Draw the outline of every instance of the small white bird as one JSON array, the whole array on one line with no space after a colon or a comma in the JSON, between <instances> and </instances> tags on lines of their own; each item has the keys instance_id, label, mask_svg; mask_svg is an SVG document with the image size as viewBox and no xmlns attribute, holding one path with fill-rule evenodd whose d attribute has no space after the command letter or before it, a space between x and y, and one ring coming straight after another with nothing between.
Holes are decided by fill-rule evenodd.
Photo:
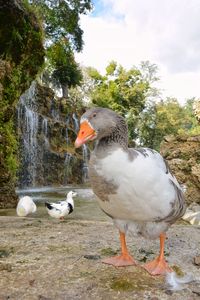
<instances>
[{"instance_id":1,"label":"small white bird","mask_svg":"<svg viewBox=\"0 0 200 300\"><path fill-rule=\"evenodd\" d=\"M60 201L56 203L51 203L45 202L45 205L47 209L48 213L51 217L57 218L61 220L64 220L64 216L65 216L73 212L74 208L74 204L73 197L78 195L77 194L77 193L73 191L70 191L67 195L67 197L65 201Z\"/></svg>"},{"instance_id":2,"label":"small white bird","mask_svg":"<svg viewBox=\"0 0 200 300\"><path fill-rule=\"evenodd\" d=\"M18 216L22 217L26 216L31 213L35 213L37 209L36 204L35 204L30 196L25 196L21 198L20 199L17 205L16 210Z\"/></svg>"}]
</instances>

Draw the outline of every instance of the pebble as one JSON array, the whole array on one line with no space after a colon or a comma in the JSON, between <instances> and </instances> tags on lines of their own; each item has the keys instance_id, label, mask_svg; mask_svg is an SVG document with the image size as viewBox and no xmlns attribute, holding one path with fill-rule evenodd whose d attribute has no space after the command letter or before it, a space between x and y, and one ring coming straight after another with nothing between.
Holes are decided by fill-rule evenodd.
<instances>
[{"instance_id":1,"label":"pebble","mask_svg":"<svg viewBox=\"0 0 200 300\"><path fill-rule=\"evenodd\" d=\"M200 254L199 256L195 256L194 259L194 264L198 266L200 266Z\"/></svg>"}]
</instances>

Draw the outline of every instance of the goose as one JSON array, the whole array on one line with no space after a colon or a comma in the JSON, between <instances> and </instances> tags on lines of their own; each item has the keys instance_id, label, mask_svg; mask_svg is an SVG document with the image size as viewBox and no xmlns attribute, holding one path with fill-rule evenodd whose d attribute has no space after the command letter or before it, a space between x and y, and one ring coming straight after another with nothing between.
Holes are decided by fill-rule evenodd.
<instances>
[{"instance_id":1,"label":"goose","mask_svg":"<svg viewBox=\"0 0 200 300\"><path fill-rule=\"evenodd\" d=\"M48 214L52 217L62 220L64 220L64 217L69 214L73 212L74 208L74 202L73 197L77 196L77 193L73 191L70 191L67 195L67 197L65 201L60 201L56 203L51 203L45 202L45 204Z\"/></svg>"},{"instance_id":2,"label":"goose","mask_svg":"<svg viewBox=\"0 0 200 300\"><path fill-rule=\"evenodd\" d=\"M121 247L121 255L107 258L102 263L110 264L118 267L123 266L136 265L135 259L129 254L126 243L126 233L132 232L149 239L153 239L160 238L160 252L158 257L142 266L147 271L152 275L162 275L173 271L165 260L164 253L164 245L166 237L166 231L175 221L183 215L186 209L183 192L177 180L170 170L167 163L157 151L147 148L128 148L128 129L124 118L108 108L96 107L87 110L82 116L80 120L80 128L75 141L75 149L90 141L96 141L94 148L91 154L89 165L89 174L91 185L96 196L101 209L109 216L113 219L114 225L118 228L120 237Z\"/></svg>"},{"instance_id":3,"label":"goose","mask_svg":"<svg viewBox=\"0 0 200 300\"><path fill-rule=\"evenodd\" d=\"M30 196L23 196L19 201L16 208L16 212L18 216L23 217L24 217L31 213L35 213L37 209L36 205L35 204Z\"/></svg>"}]
</instances>

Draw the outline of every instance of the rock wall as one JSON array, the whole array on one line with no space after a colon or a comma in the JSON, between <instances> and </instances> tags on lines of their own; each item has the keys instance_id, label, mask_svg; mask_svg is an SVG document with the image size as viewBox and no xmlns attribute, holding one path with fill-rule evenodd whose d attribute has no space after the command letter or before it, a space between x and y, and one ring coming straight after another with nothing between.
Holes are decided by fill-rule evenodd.
<instances>
[{"instance_id":1,"label":"rock wall","mask_svg":"<svg viewBox=\"0 0 200 300\"><path fill-rule=\"evenodd\" d=\"M16 175L16 171L18 166L17 155L18 148L14 126L14 120L16 105L20 96L30 85L44 61L44 52L42 36L42 30L39 22L27 2L24 6L25 1L15 0L0 0L0 87L0 171L0 207L10 207L16 205L17 197L15 193Z\"/></svg>"},{"instance_id":2,"label":"rock wall","mask_svg":"<svg viewBox=\"0 0 200 300\"><path fill-rule=\"evenodd\" d=\"M80 150L75 152L74 145L76 134L79 129L78 118L77 114L73 111L71 106L65 99L56 97L53 91L49 88L41 85L34 81L29 89L21 96L17 109L17 127L20 148L19 155L20 165L18 174L19 180L18 187L58 185L74 184L87 182L88 176L88 169L87 164L89 157L89 153L88 148L84 145Z\"/></svg>"},{"instance_id":3,"label":"rock wall","mask_svg":"<svg viewBox=\"0 0 200 300\"><path fill-rule=\"evenodd\" d=\"M186 185L186 194L185 192L187 204L194 202L200 203L200 135L196 136L166 136L164 140L161 145L161 152L168 162L171 169L176 176L180 183Z\"/></svg>"}]
</instances>

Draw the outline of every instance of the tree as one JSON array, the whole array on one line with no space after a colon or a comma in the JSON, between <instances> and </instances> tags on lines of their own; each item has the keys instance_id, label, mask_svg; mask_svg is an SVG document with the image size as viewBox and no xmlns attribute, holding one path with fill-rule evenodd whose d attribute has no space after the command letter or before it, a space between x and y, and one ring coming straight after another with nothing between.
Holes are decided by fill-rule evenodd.
<instances>
[{"instance_id":1,"label":"tree","mask_svg":"<svg viewBox=\"0 0 200 300\"><path fill-rule=\"evenodd\" d=\"M195 134L200 134L200 129L194 115L193 110L193 105L194 99L188 99L185 105L181 106L177 100L173 98L168 98L164 101L162 100L157 103L154 102L150 103L148 107L142 112L140 116L140 120L138 124L139 135L140 139L140 143L144 146L147 146L159 150L160 144L164 137L165 136L171 134L177 135L178 134L186 134L190 135Z\"/></svg>"},{"instance_id":2,"label":"tree","mask_svg":"<svg viewBox=\"0 0 200 300\"><path fill-rule=\"evenodd\" d=\"M197 114L197 110L195 110L195 105L197 102L198 101L194 99L196 98L190 98L192 99L188 99L184 107L185 115L185 124L184 128L185 132L191 135L193 135L200 134L200 127L198 121ZM197 109L197 106L196 107Z\"/></svg>"},{"instance_id":3,"label":"tree","mask_svg":"<svg viewBox=\"0 0 200 300\"><path fill-rule=\"evenodd\" d=\"M60 41L53 44L48 50L48 54L49 60L52 70L52 77L54 81L57 86L62 88L62 93L64 98L68 98L68 89L77 85L80 85L80 83L82 79L82 75L81 70L75 60L73 52L71 49L70 45L65 42Z\"/></svg>"},{"instance_id":4,"label":"tree","mask_svg":"<svg viewBox=\"0 0 200 300\"><path fill-rule=\"evenodd\" d=\"M42 72L46 75L42 77L48 81L53 82L57 86L62 88L63 97L68 98L68 89L80 83L82 76L80 69L74 58L74 51L81 52L83 45L83 41L82 37L83 33L79 23L81 14L85 14L92 9L92 5L91 0L28 0L38 12L42 20L45 33L46 61L46 69Z\"/></svg>"},{"instance_id":5,"label":"tree","mask_svg":"<svg viewBox=\"0 0 200 300\"><path fill-rule=\"evenodd\" d=\"M101 75L95 68L88 68L88 73L93 81L93 88L90 94L91 101L94 105L106 107L111 108L125 117L129 126L129 139L132 140L138 137L137 128L137 124L139 120L140 113L144 110L146 103L147 98L151 93L151 84L156 80L154 77L156 70L152 68L151 71L145 68L146 75L143 70L145 69L134 67L129 70L127 70L120 65L113 61L109 63L106 69L106 75ZM149 67L152 65L144 64L143 67ZM153 72L150 75L149 72Z\"/></svg>"},{"instance_id":6,"label":"tree","mask_svg":"<svg viewBox=\"0 0 200 300\"><path fill-rule=\"evenodd\" d=\"M65 38L68 44L70 44L71 48L76 51L81 51L83 46L83 40L82 38L83 32L79 24L81 14L85 14L92 9L92 5L91 0L32 0L28 0L37 10L39 14L43 21L45 33L45 37L48 42L46 45L48 47L52 43L56 43L64 38Z\"/></svg>"},{"instance_id":7,"label":"tree","mask_svg":"<svg viewBox=\"0 0 200 300\"><path fill-rule=\"evenodd\" d=\"M196 118L200 124L200 99L195 99L193 105L194 115L195 113Z\"/></svg>"}]
</instances>

